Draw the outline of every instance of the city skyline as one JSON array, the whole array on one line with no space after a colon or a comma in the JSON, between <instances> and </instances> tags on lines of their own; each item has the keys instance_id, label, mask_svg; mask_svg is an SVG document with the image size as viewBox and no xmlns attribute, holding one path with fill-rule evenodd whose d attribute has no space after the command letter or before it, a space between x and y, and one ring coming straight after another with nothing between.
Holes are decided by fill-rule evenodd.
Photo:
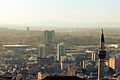
<instances>
[{"instance_id":1,"label":"city skyline","mask_svg":"<svg viewBox=\"0 0 120 80\"><path fill-rule=\"evenodd\" d=\"M91 24L95 24L100 23L97 25L101 24L106 27L107 26L103 24L106 23L108 24L107 27L120 26L119 22L120 20L120 15L119 17L120 11L120 4L119 6L120 1L118 0L80 0L0 0L0 14L1 12L0 19L0 24L17 24L42 25L57 27L58 28L62 26L63 27L69 27L67 26L74 27L89 27L93 26L81 25L82 24L88 23ZM96 25L95 27L97 27Z\"/></svg>"},{"instance_id":2,"label":"city skyline","mask_svg":"<svg viewBox=\"0 0 120 80\"><path fill-rule=\"evenodd\" d=\"M32 30L28 27L26 27L26 30L7 29L3 28L0 29L0 65L1 71L0 75L0 79L4 79L10 78L20 80L29 80L27 79L40 80L49 80L49 77L55 77L59 79L61 77L66 77L66 76L74 80L72 77L75 77L79 79L86 80L93 80L112 79L119 80L120 73L120 44L119 39L120 33L120 29L115 28L107 29L109 28L104 29L104 32L103 34L103 28L101 34L98 28L92 29L94 28L81 29L83 28L76 28L69 32L66 31L69 30L64 28L64 32L60 32L55 30L43 30L45 31ZM105 32L105 38L104 35Z\"/></svg>"}]
</instances>

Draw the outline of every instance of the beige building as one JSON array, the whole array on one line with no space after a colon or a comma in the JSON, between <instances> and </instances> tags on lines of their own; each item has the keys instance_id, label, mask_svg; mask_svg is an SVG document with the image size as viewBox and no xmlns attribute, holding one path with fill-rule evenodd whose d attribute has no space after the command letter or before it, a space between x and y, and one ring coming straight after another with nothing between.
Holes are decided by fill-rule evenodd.
<instances>
[{"instance_id":1,"label":"beige building","mask_svg":"<svg viewBox=\"0 0 120 80\"><path fill-rule=\"evenodd\" d=\"M115 71L120 71L120 58L115 58L117 57L113 58L110 58L109 61L109 67L111 68Z\"/></svg>"}]
</instances>

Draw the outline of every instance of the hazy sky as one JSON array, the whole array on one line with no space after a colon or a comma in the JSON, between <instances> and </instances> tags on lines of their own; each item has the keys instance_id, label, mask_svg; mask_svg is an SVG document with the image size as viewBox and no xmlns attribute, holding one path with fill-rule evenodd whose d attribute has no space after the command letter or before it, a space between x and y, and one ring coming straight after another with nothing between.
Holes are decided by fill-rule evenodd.
<instances>
[{"instance_id":1,"label":"hazy sky","mask_svg":"<svg viewBox=\"0 0 120 80\"><path fill-rule=\"evenodd\" d=\"M55 24L53 23L60 25L61 23L65 24L66 23L98 23L96 22L105 23L119 23L120 21L120 0L0 0L0 24L35 24L46 25Z\"/></svg>"}]
</instances>

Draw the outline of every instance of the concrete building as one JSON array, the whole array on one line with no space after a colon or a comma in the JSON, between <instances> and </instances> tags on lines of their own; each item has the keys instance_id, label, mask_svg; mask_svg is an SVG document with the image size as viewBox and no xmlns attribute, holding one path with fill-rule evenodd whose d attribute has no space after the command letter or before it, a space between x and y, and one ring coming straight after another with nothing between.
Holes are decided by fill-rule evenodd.
<instances>
[{"instance_id":1,"label":"concrete building","mask_svg":"<svg viewBox=\"0 0 120 80\"><path fill-rule=\"evenodd\" d=\"M119 48L119 44L110 44L106 46L109 48L117 48L115 49Z\"/></svg>"},{"instance_id":2,"label":"concrete building","mask_svg":"<svg viewBox=\"0 0 120 80\"><path fill-rule=\"evenodd\" d=\"M68 76L76 76L76 72L75 68L72 67L68 65L68 69L67 72Z\"/></svg>"},{"instance_id":3,"label":"concrete building","mask_svg":"<svg viewBox=\"0 0 120 80\"><path fill-rule=\"evenodd\" d=\"M52 65L54 62L54 58L42 58L38 57L37 60L38 65Z\"/></svg>"},{"instance_id":4,"label":"concrete building","mask_svg":"<svg viewBox=\"0 0 120 80\"><path fill-rule=\"evenodd\" d=\"M71 62L75 61L76 58L73 56L62 56L61 59L62 62Z\"/></svg>"},{"instance_id":5,"label":"concrete building","mask_svg":"<svg viewBox=\"0 0 120 80\"><path fill-rule=\"evenodd\" d=\"M28 26L27 29L28 32L30 30Z\"/></svg>"},{"instance_id":6,"label":"concrete building","mask_svg":"<svg viewBox=\"0 0 120 80\"><path fill-rule=\"evenodd\" d=\"M50 30L52 31L46 30L44 32L44 44L54 44L55 36L55 30Z\"/></svg>"},{"instance_id":7,"label":"concrete building","mask_svg":"<svg viewBox=\"0 0 120 80\"><path fill-rule=\"evenodd\" d=\"M69 67L69 66L74 67L75 67L75 63L76 65L75 61L68 62L64 61L60 61L60 69L63 70L67 71Z\"/></svg>"},{"instance_id":8,"label":"concrete building","mask_svg":"<svg viewBox=\"0 0 120 80\"><path fill-rule=\"evenodd\" d=\"M60 61L61 61L61 56L65 56L65 51L66 53L65 48L65 46L63 42L57 45L57 60Z\"/></svg>"},{"instance_id":9,"label":"concrete building","mask_svg":"<svg viewBox=\"0 0 120 80\"><path fill-rule=\"evenodd\" d=\"M92 61L94 61L98 60L99 56L98 55L98 51L94 51L91 53L91 57Z\"/></svg>"},{"instance_id":10,"label":"concrete building","mask_svg":"<svg viewBox=\"0 0 120 80\"><path fill-rule=\"evenodd\" d=\"M25 52L25 50L30 48L30 45L20 45L16 44L14 45L3 45L3 49L5 49L9 52L10 50L10 52L21 53Z\"/></svg>"},{"instance_id":11,"label":"concrete building","mask_svg":"<svg viewBox=\"0 0 120 80\"><path fill-rule=\"evenodd\" d=\"M45 56L45 45L43 44L42 43L39 47L39 57L44 58Z\"/></svg>"},{"instance_id":12,"label":"concrete building","mask_svg":"<svg viewBox=\"0 0 120 80\"><path fill-rule=\"evenodd\" d=\"M44 37L45 51L45 57L50 54L53 54L54 52L54 48L55 34L55 30L51 30L51 31L46 30L45 32L44 30Z\"/></svg>"},{"instance_id":13,"label":"concrete building","mask_svg":"<svg viewBox=\"0 0 120 80\"><path fill-rule=\"evenodd\" d=\"M113 70L117 72L118 71L120 71L120 58L113 57L115 58L110 58L109 61L109 67L113 69Z\"/></svg>"},{"instance_id":14,"label":"concrete building","mask_svg":"<svg viewBox=\"0 0 120 80\"><path fill-rule=\"evenodd\" d=\"M45 53L44 57L46 57L51 54L54 54L54 45L52 44L46 44L44 48L44 55Z\"/></svg>"}]
</instances>

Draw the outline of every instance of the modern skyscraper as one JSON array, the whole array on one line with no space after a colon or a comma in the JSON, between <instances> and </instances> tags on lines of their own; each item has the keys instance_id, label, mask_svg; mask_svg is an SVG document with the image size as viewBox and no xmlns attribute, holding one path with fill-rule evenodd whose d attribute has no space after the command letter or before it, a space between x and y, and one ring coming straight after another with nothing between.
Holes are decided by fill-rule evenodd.
<instances>
[{"instance_id":1,"label":"modern skyscraper","mask_svg":"<svg viewBox=\"0 0 120 80\"><path fill-rule=\"evenodd\" d=\"M27 31L29 31L29 27L27 27Z\"/></svg>"},{"instance_id":2,"label":"modern skyscraper","mask_svg":"<svg viewBox=\"0 0 120 80\"><path fill-rule=\"evenodd\" d=\"M64 56L65 54L65 46L63 42L61 42L61 43L57 45L57 60L60 61L61 61L61 56Z\"/></svg>"},{"instance_id":3,"label":"modern skyscraper","mask_svg":"<svg viewBox=\"0 0 120 80\"><path fill-rule=\"evenodd\" d=\"M45 32L44 30L44 44L54 44L55 36L55 30L51 30L51 31L46 30Z\"/></svg>"},{"instance_id":4,"label":"modern skyscraper","mask_svg":"<svg viewBox=\"0 0 120 80\"><path fill-rule=\"evenodd\" d=\"M45 46L46 45L42 44L40 46L40 52L39 56L40 58L44 58L45 53L44 48L45 50Z\"/></svg>"},{"instance_id":5,"label":"modern skyscraper","mask_svg":"<svg viewBox=\"0 0 120 80\"><path fill-rule=\"evenodd\" d=\"M105 74L104 70L104 66L105 62L104 64L105 60L106 53L105 48L105 42L104 38L103 29L102 30L101 38L100 49L99 54L98 67L98 80L103 80L104 78L104 72Z\"/></svg>"},{"instance_id":6,"label":"modern skyscraper","mask_svg":"<svg viewBox=\"0 0 120 80\"><path fill-rule=\"evenodd\" d=\"M44 37L45 51L45 55L47 58L47 55L55 53L54 52L54 48L55 34L55 30L50 30L52 31L47 30L45 31L44 32Z\"/></svg>"}]
</instances>

